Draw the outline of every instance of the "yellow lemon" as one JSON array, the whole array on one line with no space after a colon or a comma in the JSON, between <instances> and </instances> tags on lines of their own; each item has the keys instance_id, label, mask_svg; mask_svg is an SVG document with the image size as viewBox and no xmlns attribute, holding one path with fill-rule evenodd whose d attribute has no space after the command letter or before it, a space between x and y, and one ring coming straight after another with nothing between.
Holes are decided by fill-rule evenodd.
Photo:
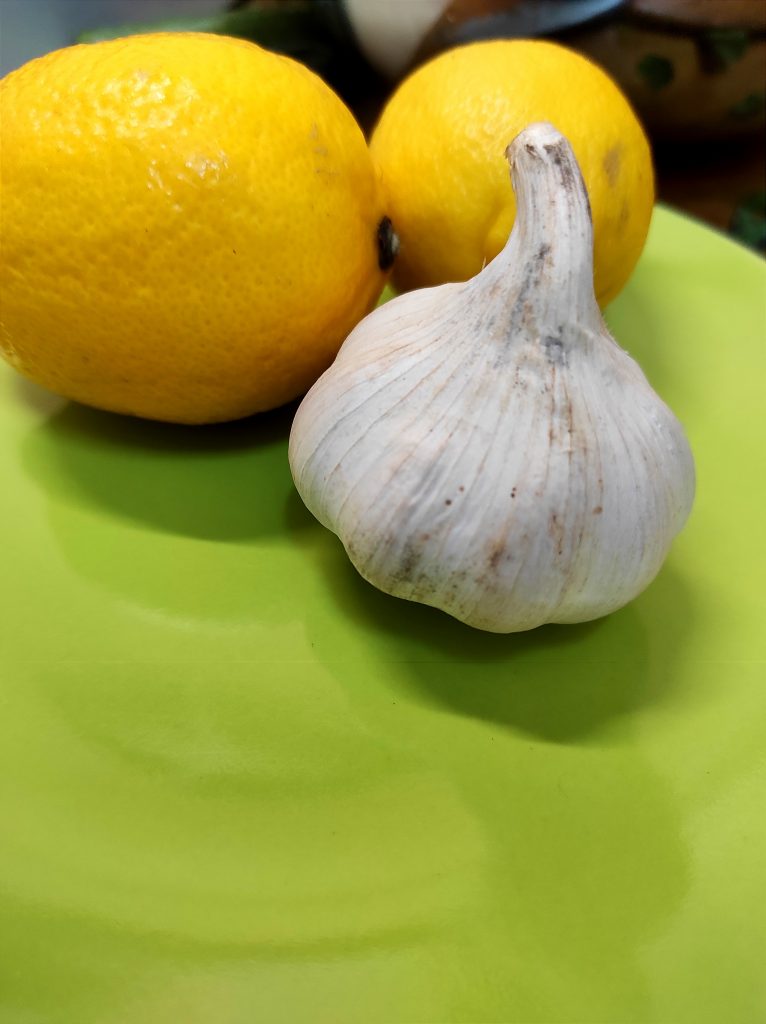
<instances>
[{"instance_id":1,"label":"yellow lemon","mask_svg":"<svg viewBox=\"0 0 766 1024\"><path fill-rule=\"evenodd\" d=\"M296 62L243 41L213 35L161 33L67 48L28 63L0 82L0 246L0 351L20 372L62 395L97 407L151 418L192 423L227 420L277 406L303 393L332 360L344 337L374 304L384 284L390 256L390 231L379 182L361 131L345 105L315 74Z\"/></svg>"},{"instance_id":2,"label":"yellow lemon","mask_svg":"<svg viewBox=\"0 0 766 1024\"><path fill-rule=\"evenodd\" d=\"M371 151L380 168L389 197L390 211L401 245L393 280L400 290L468 279L500 252L511 230L516 210L503 151L516 134L533 121L549 121L569 138L581 167L590 198L594 224L596 293L603 306L626 284L644 245L654 201L653 171L648 141L627 100L606 74L583 57L559 45L543 41L499 40L468 45L445 52L413 72L390 97L371 138Z\"/></svg>"}]
</instances>

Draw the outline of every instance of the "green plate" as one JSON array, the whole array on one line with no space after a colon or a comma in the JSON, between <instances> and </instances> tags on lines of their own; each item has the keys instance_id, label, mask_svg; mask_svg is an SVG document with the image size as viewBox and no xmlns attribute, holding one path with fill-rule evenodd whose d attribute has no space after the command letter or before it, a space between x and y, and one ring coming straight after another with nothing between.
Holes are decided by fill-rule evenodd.
<instances>
[{"instance_id":1,"label":"green plate","mask_svg":"<svg viewBox=\"0 0 766 1024\"><path fill-rule=\"evenodd\" d=\"M189 1024L441 1022L728 1022L764 1020L766 735L763 606L765 263L722 237L660 208L639 271L608 314L612 327L686 425L699 467L696 508L659 578L636 602L602 621L505 637L471 631L436 611L383 596L356 577L337 540L312 520L293 490L285 454L292 409L220 428L174 428L99 413L47 396L5 369L0 372L0 525L3 534L0 669L0 1019L5 1024Z\"/></svg>"}]
</instances>

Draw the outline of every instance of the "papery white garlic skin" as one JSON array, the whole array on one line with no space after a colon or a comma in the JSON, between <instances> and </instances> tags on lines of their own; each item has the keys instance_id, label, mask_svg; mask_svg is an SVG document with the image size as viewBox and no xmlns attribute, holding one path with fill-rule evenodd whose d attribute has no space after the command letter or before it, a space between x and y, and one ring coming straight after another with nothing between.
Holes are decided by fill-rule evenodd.
<instances>
[{"instance_id":1,"label":"papery white garlic skin","mask_svg":"<svg viewBox=\"0 0 766 1024\"><path fill-rule=\"evenodd\" d=\"M526 630L547 622L574 623L605 615L630 601L653 580L690 512L694 494L694 463L681 424L650 386L638 365L608 335L592 290L592 223L582 177L568 142L549 124L525 128L508 149L518 206L516 223L505 250L473 280L404 294L372 312L348 337L335 361L302 401L291 431L289 457L295 484L310 512L341 539L354 566L365 579L389 594L435 606L476 628L503 633Z\"/></svg>"}]
</instances>

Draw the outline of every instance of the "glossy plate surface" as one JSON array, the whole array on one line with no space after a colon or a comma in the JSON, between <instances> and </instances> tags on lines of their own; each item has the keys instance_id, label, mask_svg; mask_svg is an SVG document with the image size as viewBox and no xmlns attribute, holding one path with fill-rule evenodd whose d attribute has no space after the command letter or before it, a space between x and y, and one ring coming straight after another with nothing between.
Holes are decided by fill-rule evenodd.
<instances>
[{"instance_id":1,"label":"glossy plate surface","mask_svg":"<svg viewBox=\"0 0 766 1024\"><path fill-rule=\"evenodd\" d=\"M380 595L357 577L336 539L312 520L293 490L285 458L291 410L217 428L177 428L123 419L61 402L0 369L0 522L3 538L0 632L0 1021L4 1024L207 1024L390 1022L751 1022L764 1019L766 722L763 607L765 264L726 239L664 210L657 211L648 248L628 289L608 312L613 329L687 427L699 470L696 508L658 580L634 604L598 623L503 637L470 631L437 612Z\"/></svg>"}]
</instances>

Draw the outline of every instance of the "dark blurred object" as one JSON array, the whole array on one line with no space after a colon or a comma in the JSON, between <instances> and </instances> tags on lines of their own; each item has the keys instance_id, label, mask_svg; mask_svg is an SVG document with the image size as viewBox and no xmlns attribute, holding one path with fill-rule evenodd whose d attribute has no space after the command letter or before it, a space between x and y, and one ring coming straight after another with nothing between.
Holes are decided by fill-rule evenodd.
<instances>
[{"instance_id":1,"label":"dark blurred object","mask_svg":"<svg viewBox=\"0 0 766 1024\"><path fill-rule=\"evenodd\" d=\"M568 42L603 66L620 85L635 106L653 138L711 139L761 133L766 123L766 0L630 0L613 20L569 35Z\"/></svg>"},{"instance_id":2,"label":"dark blurred object","mask_svg":"<svg viewBox=\"0 0 766 1024\"><path fill-rule=\"evenodd\" d=\"M524 38L552 36L612 14L628 0L421 0L392 4L390 0L338 0L359 46L373 65L392 81L399 79L415 66L447 49L473 41L497 38Z\"/></svg>"},{"instance_id":3,"label":"dark blurred object","mask_svg":"<svg viewBox=\"0 0 766 1024\"><path fill-rule=\"evenodd\" d=\"M735 237L740 242L761 253L766 255L766 139L762 136L754 139L737 139L728 141L725 145L711 145L707 142L673 142L661 139L654 146L659 201L680 209Z\"/></svg>"},{"instance_id":4,"label":"dark blurred object","mask_svg":"<svg viewBox=\"0 0 766 1024\"><path fill-rule=\"evenodd\" d=\"M761 253L766 253L766 145L763 134L766 123L766 0L631 0L613 20L570 34L565 42L591 57L611 74L635 106L653 141L659 199L707 222Z\"/></svg>"}]
</instances>

